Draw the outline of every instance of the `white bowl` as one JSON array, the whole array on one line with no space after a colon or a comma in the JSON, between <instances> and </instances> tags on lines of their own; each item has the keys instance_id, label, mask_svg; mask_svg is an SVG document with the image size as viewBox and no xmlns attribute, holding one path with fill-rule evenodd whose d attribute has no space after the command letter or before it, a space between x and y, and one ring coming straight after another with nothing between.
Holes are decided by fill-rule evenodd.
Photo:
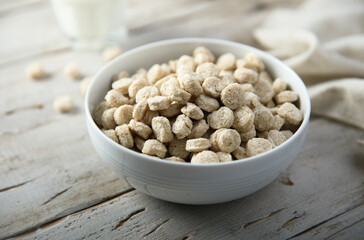
<instances>
[{"instance_id":1,"label":"white bowl","mask_svg":"<svg viewBox=\"0 0 364 240\"><path fill-rule=\"evenodd\" d=\"M262 51L242 44L224 40L195 38L183 38L157 42L145 45L126 52L108 64L99 71L91 83L87 92L85 102L87 128L93 144L99 154L116 173L125 178L128 183L139 191L154 197L172 202L188 204L211 204L224 202L240 198L259 190L270 183L284 170L288 167L297 154L303 143L307 132L310 114L310 102L307 90L303 82L296 73L276 58ZM283 144L276 148L260 155L236 161L216 164L196 165L185 163L167 161L147 156L121 146L105 136L93 121L91 114L99 102L103 100L106 93L110 88L110 78L115 74L123 70L132 73L141 67L148 68L154 64L166 62L171 59L175 59L184 54L192 54L193 49L202 45L208 47L217 56L229 52L240 58L248 52L254 52L263 60L269 73L274 77L282 77L300 97L300 108L304 114L304 120L295 134Z\"/></svg>"}]
</instances>

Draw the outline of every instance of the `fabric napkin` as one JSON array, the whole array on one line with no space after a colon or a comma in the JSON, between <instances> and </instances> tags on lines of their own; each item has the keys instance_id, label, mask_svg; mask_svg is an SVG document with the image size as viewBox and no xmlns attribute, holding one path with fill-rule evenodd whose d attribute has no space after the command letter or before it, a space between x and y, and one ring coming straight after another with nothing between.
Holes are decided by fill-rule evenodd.
<instances>
[{"instance_id":1,"label":"fabric napkin","mask_svg":"<svg viewBox=\"0 0 364 240\"><path fill-rule=\"evenodd\" d=\"M312 105L312 113L331 118L364 129L364 0L308 0L296 9L277 9L270 13L253 33L255 38L262 48L283 61L297 72L308 87Z\"/></svg>"}]
</instances>

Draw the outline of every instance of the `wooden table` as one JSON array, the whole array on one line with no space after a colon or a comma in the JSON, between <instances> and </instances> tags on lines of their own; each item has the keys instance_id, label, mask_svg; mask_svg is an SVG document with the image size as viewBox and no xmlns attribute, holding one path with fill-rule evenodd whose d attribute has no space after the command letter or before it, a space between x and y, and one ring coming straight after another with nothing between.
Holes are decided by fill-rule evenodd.
<instances>
[{"instance_id":1,"label":"wooden table","mask_svg":"<svg viewBox=\"0 0 364 240\"><path fill-rule=\"evenodd\" d=\"M79 83L66 80L62 73L63 66L72 60L81 64L84 75L93 75L103 64L99 53L72 52L65 38L61 35L48 2L39 0L0 0L0 204L0 239L12 237L30 239L125 239L222 239L364 239L364 132L323 118L312 117L307 139L294 162L272 184L245 198L222 204L206 206L188 206L161 201L139 193L118 177L104 164L93 149L85 127L83 100L79 92ZM215 37L253 44L251 32L273 8L281 7L295 8L302 1L244 1L194 1L190 0L168 1L164 0L152 1L131 0L128 5L128 14L130 37L124 45L126 49L157 40L176 37L191 36ZM51 75L45 80L34 82L24 79L24 68L31 61L41 61ZM64 92L74 97L77 108L69 114L59 115L52 110L52 100Z\"/></svg>"}]
</instances>

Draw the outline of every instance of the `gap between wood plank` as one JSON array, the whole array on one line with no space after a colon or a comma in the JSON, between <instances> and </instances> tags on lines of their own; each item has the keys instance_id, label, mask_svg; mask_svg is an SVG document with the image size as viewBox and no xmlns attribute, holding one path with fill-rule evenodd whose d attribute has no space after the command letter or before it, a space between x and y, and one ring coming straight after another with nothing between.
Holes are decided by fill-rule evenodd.
<instances>
[{"instance_id":1,"label":"gap between wood plank","mask_svg":"<svg viewBox=\"0 0 364 240\"><path fill-rule=\"evenodd\" d=\"M270 213L269 215L259 218L253 220L249 222L244 224L242 227L244 229L260 221L268 218L273 216L277 214L283 210L284 210L284 208L280 208L282 209L279 209Z\"/></svg>"},{"instance_id":2,"label":"gap between wood plank","mask_svg":"<svg viewBox=\"0 0 364 240\"><path fill-rule=\"evenodd\" d=\"M12 109L5 112L2 114L6 116L11 115L18 112L28 110L39 110L44 108L44 105L42 104L34 104L36 105L25 106Z\"/></svg>"},{"instance_id":3,"label":"gap between wood plank","mask_svg":"<svg viewBox=\"0 0 364 240\"><path fill-rule=\"evenodd\" d=\"M66 218L71 215L76 214L83 211L86 211L93 208L104 204L115 199L134 191L135 191L134 187L126 190L106 198L98 202L86 207L77 210L72 212L65 213L61 213L53 219L43 223L41 223L31 228L22 230L22 231L13 234L5 237L5 239L10 238L18 238L32 235L33 234L39 229L43 229L43 230L53 226L61 222Z\"/></svg>"},{"instance_id":4,"label":"gap between wood plank","mask_svg":"<svg viewBox=\"0 0 364 240\"><path fill-rule=\"evenodd\" d=\"M24 185L37 179L39 177L35 178L34 178L30 180L14 185L7 187L6 187L2 189L0 189L0 193L3 192L9 191L9 190L20 187Z\"/></svg>"},{"instance_id":5,"label":"gap between wood plank","mask_svg":"<svg viewBox=\"0 0 364 240\"><path fill-rule=\"evenodd\" d=\"M52 54L63 53L72 50L70 46L65 46L57 48L48 50L47 51L37 52L31 54L18 57L7 60L0 62L0 69L6 67L8 67L8 65L15 64L20 61L25 61L23 60L31 59L33 60L34 58L46 55Z\"/></svg>"},{"instance_id":6,"label":"gap between wood plank","mask_svg":"<svg viewBox=\"0 0 364 240\"><path fill-rule=\"evenodd\" d=\"M49 120L49 121L42 122L35 124L34 125L29 127L25 129L19 129L16 131L8 131L0 132L0 137L7 135L13 135L22 134L28 131L30 131L38 128L43 126L54 122L53 120Z\"/></svg>"},{"instance_id":7,"label":"gap between wood plank","mask_svg":"<svg viewBox=\"0 0 364 240\"><path fill-rule=\"evenodd\" d=\"M159 224L148 233L143 237L145 238L149 236L149 235L157 231L166 223L171 219L168 219L164 221L160 224Z\"/></svg>"},{"instance_id":8,"label":"gap between wood plank","mask_svg":"<svg viewBox=\"0 0 364 240\"><path fill-rule=\"evenodd\" d=\"M292 236L287 238L287 240L295 238L308 232L320 226L321 225L326 223L342 215L359 207L363 204L362 202L354 206L349 208L338 214L334 215L334 216L320 222L300 232Z\"/></svg>"},{"instance_id":9,"label":"gap between wood plank","mask_svg":"<svg viewBox=\"0 0 364 240\"><path fill-rule=\"evenodd\" d=\"M351 227L363 221L364 219L363 217L361 220L360 218L360 220L353 223L345 227L331 235L324 239L329 239L334 236Z\"/></svg>"},{"instance_id":10,"label":"gap between wood plank","mask_svg":"<svg viewBox=\"0 0 364 240\"><path fill-rule=\"evenodd\" d=\"M53 200L59 196L66 192L73 187L69 187L67 188L66 189L62 191L57 193L48 199L48 200L41 204L42 205L40 206L45 205Z\"/></svg>"},{"instance_id":11,"label":"gap between wood plank","mask_svg":"<svg viewBox=\"0 0 364 240\"><path fill-rule=\"evenodd\" d=\"M119 222L113 229L112 227L112 231L113 231L119 228L125 224L123 223L125 223L134 216L139 214L147 210L145 209L147 208L144 208L134 211L121 220Z\"/></svg>"}]
</instances>

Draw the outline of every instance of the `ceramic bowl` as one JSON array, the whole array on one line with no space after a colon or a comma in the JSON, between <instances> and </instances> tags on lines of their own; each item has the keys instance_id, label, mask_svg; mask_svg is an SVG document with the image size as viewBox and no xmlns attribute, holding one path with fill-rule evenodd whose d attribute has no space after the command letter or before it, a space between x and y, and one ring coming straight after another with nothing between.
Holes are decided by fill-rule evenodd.
<instances>
[{"instance_id":1,"label":"ceramic bowl","mask_svg":"<svg viewBox=\"0 0 364 240\"><path fill-rule=\"evenodd\" d=\"M89 134L96 151L116 173L122 177L132 186L139 191L153 197L177 203L192 204L214 204L234 200L250 194L264 187L270 183L283 171L287 168L298 153L304 141L308 128L310 113L310 101L306 87L298 75L291 69L279 60L267 53L246 45L229 41L213 39L193 38L184 38L161 41L145 45L126 52L103 67L96 75L90 85L85 98L86 121ZM304 115L302 124L294 135L280 146L260 155L230 162L215 164L194 165L190 164L163 160L147 156L126 148L116 143L104 135L94 122L91 115L98 103L102 101L106 93L110 88L110 80L113 75L125 70L131 73L142 67L147 69L156 63L162 63L185 54L191 55L194 48L200 46L206 46L217 56L229 52L233 53L237 58L241 58L248 52L254 52L263 60L267 70L273 77L280 77L286 81L294 91L298 93L300 98L300 108Z\"/></svg>"}]
</instances>

